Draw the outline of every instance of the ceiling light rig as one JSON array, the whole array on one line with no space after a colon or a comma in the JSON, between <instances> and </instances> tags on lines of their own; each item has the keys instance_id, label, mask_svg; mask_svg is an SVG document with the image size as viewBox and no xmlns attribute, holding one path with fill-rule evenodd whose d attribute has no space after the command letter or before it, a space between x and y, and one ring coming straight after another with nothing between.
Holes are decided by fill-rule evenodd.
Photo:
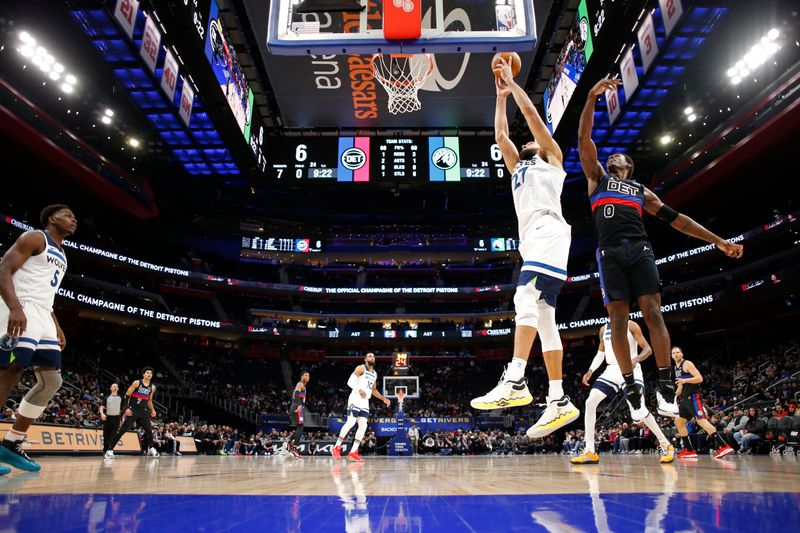
<instances>
[{"instance_id":1,"label":"ceiling light rig","mask_svg":"<svg viewBox=\"0 0 800 533\"><path fill-rule=\"evenodd\" d=\"M63 80L60 87L63 92L69 94L73 92L77 83L77 78L73 75L65 72L65 68L63 64L43 46L37 43L35 37L26 31L20 31L19 36L20 45L17 48L18 53L28 62L39 68L50 80L58 82Z\"/></svg>"},{"instance_id":2,"label":"ceiling light rig","mask_svg":"<svg viewBox=\"0 0 800 533\"><path fill-rule=\"evenodd\" d=\"M727 76L733 85L738 85L748 76L772 57L781 47L778 41L780 34L779 30L774 28L761 38L759 42L753 45L747 53L731 67L726 72Z\"/></svg>"}]
</instances>

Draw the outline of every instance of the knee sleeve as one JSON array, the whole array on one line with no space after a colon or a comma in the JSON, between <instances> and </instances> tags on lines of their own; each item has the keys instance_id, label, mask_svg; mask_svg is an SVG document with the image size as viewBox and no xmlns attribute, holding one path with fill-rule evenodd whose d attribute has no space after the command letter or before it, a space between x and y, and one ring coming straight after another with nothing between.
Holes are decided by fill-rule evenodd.
<instances>
[{"instance_id":1,"label":"knee sleeve","mask_svg":"<svg viewBox=\"0 0 800 533\"><path fill-rule=\"evenodd\" d=\"M536 289L533 282L528 284L517 286L514 297L514 303L516 315L515 320L517 326L527 326L539 329L539 307L537 304L542 293Z\"/></svg>"},{"instance_id":2,"label":"knee sleeve","mask_svg":"<svg viewBox=\"0 0 800 533\"><path fill-rule=\"evenodd\" d=\"M358 428L355 435L355 440L360 442L363 438L366 432L367 426L367 418L363 417L358 417Z\"/></svg>"},{"instance_id":3,"label":"knee sleeve","mask_svg":"<svg viewBox=\"0 0 800 533\"><path fill-rule=\"evenodd\" d=\"M42 413L50 400L53 396L60 388L63 382L60 369L54 369L50 370L36 370L37 382L28 392L20 403L18 409L18 413L23 416L28 418L37 419Z\"/></svg>"},{"instance_id":4,"label":"knee sleeve","mask_svg":"<svg viewBox=\"0 0 800 533\"><path fill-rule=\"evenodd\" d=\"M558 330L555 315L555 308L551 306L542 300L537 300L538 318L538 333L541 343L543 352L559 350L563 350L563 345Z\"/></svg>"}]
</instances>

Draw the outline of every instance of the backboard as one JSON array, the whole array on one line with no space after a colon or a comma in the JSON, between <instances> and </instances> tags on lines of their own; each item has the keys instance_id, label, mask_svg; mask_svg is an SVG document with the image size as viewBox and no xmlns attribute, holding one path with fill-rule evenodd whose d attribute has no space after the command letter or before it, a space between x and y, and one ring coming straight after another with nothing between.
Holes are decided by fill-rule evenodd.
<instances>
[{"instance_id":1,"label":"backboard","mask_svg":"<svg viewBox=\"0 0 800 533\"><path fill-rule=\"evenodd\" d=\"M340 12L298 13L299 0L272 0L270 7L267 47L270 53L278 55L300 55L398 53L412 54L514 51L523 52L533 50L536 38L533 0L478 0L467 2L460 0L402 0L399 4L421 10L422 27L420 39L394 40L385 38L383 20L384 3L390 4L396 0L359 0L365 8L360 13Z\"/></svg>"},{"instance_id":2,"label":"backboard","mask_svg":"<svg viewBox=\"0 0 800 533\"><path fill-rule=\"evenodd\" d=\"M403 390L406 395L406 399L419 399L419 376L383 376L383 395L388 398L393 399L397 398L397 390Z\"/></svg>"}]
</instances>

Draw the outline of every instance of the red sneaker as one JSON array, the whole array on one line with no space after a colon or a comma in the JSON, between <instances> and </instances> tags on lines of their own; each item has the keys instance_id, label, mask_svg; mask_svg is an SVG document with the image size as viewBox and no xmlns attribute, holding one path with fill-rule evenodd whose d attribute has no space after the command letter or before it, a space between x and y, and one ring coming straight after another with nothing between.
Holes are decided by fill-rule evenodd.
<instances>
[{"instance_id":1,"label":"red sneaker","mask_svg":"<svg viewBox=\"0 0 800 533\"><path fill-rule=\"evenodd\" d=\"M725 446L719 448L713 457L716 459L719 459L724 457L730 454L734 453L734 449L730 446L729 445L725 445Z\"/></svg>"},{"instance_id":2,"label":"red sneaker","mask_svg":"<svg viewBox=\"0 0 800 533\"><path fill-rule=\"evenodd\" d=\"M359 455L357 451L355 451L347 454L347 458L352 461L357 462L364 462L364 459Z\"/></svg>"},{"instance_id":3,"label":"red sneaker","mask_svg":"<svg viewBox=\"0 0 800 533\"><path fill-rule=\"evenodd\" d=\"M300 453L297 449L293 449L291 452L293 456L297 459L302 459L302 455Z\"/></svg>"},{"instance_id":4,"label":"red sneaker","mask_svg":"<svg viewBox=\"0 0 800 533\"><path fill-rule=\"evenodd\" d=\"M341 446L334 446L331 453L335 460L341 460L341 456L342 448Z\"/></svg>"},{"instance_id":5,"label":"red sneaker","mask_svg":"<svg viewBox=\"0 0 800 533\"><path fill-rule=\"evenodd\" d=\"M696 459L698 458L697 454L695 450L689 450L683 449L685 450L682 450L677 454L679 459Z\"/></svg>"}]
</instances>

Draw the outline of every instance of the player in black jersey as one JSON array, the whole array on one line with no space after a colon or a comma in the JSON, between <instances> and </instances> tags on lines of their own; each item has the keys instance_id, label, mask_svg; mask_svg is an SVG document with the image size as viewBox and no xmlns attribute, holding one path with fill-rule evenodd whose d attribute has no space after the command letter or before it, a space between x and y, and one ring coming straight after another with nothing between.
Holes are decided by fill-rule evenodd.
<instances>
[{"instance_id":1,"label":"player in black jersey","mask_svg":"<svg viewBox=\"0 0 800 533\"><path fill-rule=\"evenodd\" d=\"M687 216L676 211L663 203L652 191L631 179L634 167L632 159L626 154L612 153L606 162L607 172L598 160L597 148L591 138L596 98L610 89L615 91L621 80L605 78L601 80L591 89L580 118L579 133L579 153L582 167L588 181L588 190L594 223L598 238L597 258L604 301L610 318L612 344L625 380L627 398L634 409L633 415L637 420L645 417L647 412L635 383L626 340L631 300L637 301L649 331L658 369L659 414L675 417L675 393L670 356L670 338L661 313L660 281L653 251L643 224L642 215L644 211L668 223L678 231L714 244L730 258L741 258L743 251L742 246L721 238Z\"/></svg>"},{"instance_id":2,"label":"player in black jersey","mask_svg":"<svg viewBox=\"0 0 800 533\"><path fill-rule=\"evenodd\" d=\"M155 418L157 414L153 405L153 398L157 387L151 383L154 371L152 367L144 367L142 371L142 379L134 381L126 391L127 401L122 424L117 432L108 444L107 449L112 450L125 433L131 429L134 423L144 429L145 445L148 455L155 457L159 455L153 445L153 437L150 417ZM113 455L106 457L113 459Z\"/></svg>"},{"instance_id":3,"label":"player in black jersey","mask_svg":"<svg viewBox=\"0 0 800 533\"><path fill-rule=\"evenodd\" d=\"M310 378L310 373L307 371L303 371L299 382L297 383L293 392L289 415L290 415L291 424L297 427L289 439L287 447L294 457L298 459L302 459L298 446L302 439L303 434L304 414L304 407L306 396L306 386Z\"/></svg>"},{"instance_id":4,"label":"player in black jersey","mask_svg":"<svg viewBox=\"0 0 800 533\"><path fill-rule=\"evenodd\" d=\"M679 346L674 346L671 351L671 355L676 364L676 378L679 413L675 420L676 427L680 438L683 444L683 450L677 454L679 458L690 459L697 458L697 454L693 447L688 435L686 424L693 418L701 428L706 431L709 446L719 445L714 455L715 460L721 458L734 452L733 448L729 446L719 434L714 426L707 420L700 393L700 385L703 381L703 377L694 364L684 358L683 350Z\"/></svg>"}]
</instances>

